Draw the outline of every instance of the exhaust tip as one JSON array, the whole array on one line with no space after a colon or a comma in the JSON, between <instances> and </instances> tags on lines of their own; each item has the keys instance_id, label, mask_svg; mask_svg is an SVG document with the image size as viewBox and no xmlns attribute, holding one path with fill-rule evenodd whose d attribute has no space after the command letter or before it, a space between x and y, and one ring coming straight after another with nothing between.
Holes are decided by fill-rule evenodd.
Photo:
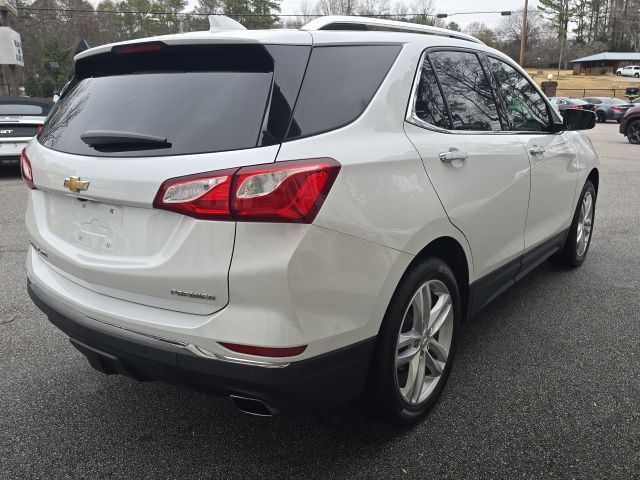
<instances>
[{"instance_id":1,"label":"exhaust tip","mask_svg":"<svg viewBox=\"0 0 640 480\"><path fill-rule=\"evenodd\" d=\"M258 399L232 395L231 394L230 399L232 403L236 408L244 413L251 415L265 417L272 417L276 412L265 403Z\"/></svg>"}]
</instances>

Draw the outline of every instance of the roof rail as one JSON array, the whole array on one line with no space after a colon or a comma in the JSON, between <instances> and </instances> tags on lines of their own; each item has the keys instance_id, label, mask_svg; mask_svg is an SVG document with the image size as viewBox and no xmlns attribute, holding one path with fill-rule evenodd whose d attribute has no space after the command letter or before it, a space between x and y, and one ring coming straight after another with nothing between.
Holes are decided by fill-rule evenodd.
<instances>
[{"instance_id":1,"label":"roof rail","mask_svg":"<svg viewBox=\"0 0 640 480\"><path fill-rule=\"evenodd\" d=\"M329 30L377 30L416 33L442 36L484 44L483 42L470 35L442 28L425 25L384 19L366 17L346 16L325 16L316 19L304 25L301 29L306 31Z\"/></svg>"}]
</instances>

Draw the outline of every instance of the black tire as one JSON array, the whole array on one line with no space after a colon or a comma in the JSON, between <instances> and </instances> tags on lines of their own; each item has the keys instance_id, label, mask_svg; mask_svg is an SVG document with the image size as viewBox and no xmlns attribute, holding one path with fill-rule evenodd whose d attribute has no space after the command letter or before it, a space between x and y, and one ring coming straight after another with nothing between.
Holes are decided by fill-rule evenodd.
<instances>
[{"instance_id":1,"label":"black tire","mask_svg":"<svg viewBox=\"0 0 640 480\"><path fill-rule=\"evenodd\" d=\"M430 257L419 263L410 267L401 280L388 307L379 332L366 387L361 404L371 415L402 425L408 425L418 422L430 409L435 403L447 381L455 355L461 322L461 307L459 289L453 271L445 262L438 258ZM449 291L453 313L451 343L446 362L441 375L432 392L421 403L413 404L406 401L400 393L397 377L396 357L398 336L403 323L404 315L411 301L418 290L432 279L442 282Z\"/></svg>"},{"instance_id":2,"label":"black tire","mask_svg":"<svg viewBox=\"0 0 640 480\"><path fill-rule=\"evenodd\" d=\"M576 268L582 265L587 255L591 242L595 220L596 204L596 193L593 183L589 180L587 180L582 190L564 246L561 250L552 257L552 261L557 264L572 268ZM577 243L579 232L578 228L581 210L585 196L590 194L593 200L592 207L592 220L590 234L584 251L581 255L578 251Z\"/></svg>"},{"instance_id":3,"label":"black tire","mask_svg":"<svg viewBox=\"0 0 640 480\"><path fill-rule=\"evenodd\" d=\"M634 77L636 78L640 78L640 74L639 73L635 73Z\"/></svg>"},{"instance_id":4,"label":"black tire","mask_svg":"<svg viewBox=\"0 0 640 480\"><path fill-rule=\"evenodd\" d=\"M616 73L617 76L621 76L623 74L619 71L617 72Z\"/></svg>"},{"instance_id":5,"label":"black tire","mask_svg":"<svg viewBox=\"0 0 640 480\"><path fill-rule=\"evenodd\" d=\"M637 119L630 122L627 127L626 134L629 143L634 144L640 144L640 119Z\"/></svg>"},{"instance_id":6,"label":"black tire","mask_svg":"<svg viewBox=\"0 0 640 480\"><path fill-rule=\"evenodd\" d=\"M607 122L607 118L606 114L600 111L601 112L597 112L597 118L599 123L605 123Z\"/></svg>"}]
</instances>

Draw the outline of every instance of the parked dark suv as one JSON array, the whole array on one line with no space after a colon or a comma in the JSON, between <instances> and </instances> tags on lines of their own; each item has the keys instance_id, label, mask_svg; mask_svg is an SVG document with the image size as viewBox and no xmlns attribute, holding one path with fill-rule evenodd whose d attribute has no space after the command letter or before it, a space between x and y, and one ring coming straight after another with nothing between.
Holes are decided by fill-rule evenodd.
<instances>
[{"instance_id":1,"label":"parked dark suv","mask_svg":"<svg viewBox=\"0 0 640 480\"><path fill-rule=\"evenodd\" d=\"M626 136L629 142L633 144L640 144L640 106L636 106L628 110L620 122L620 133Z\"/></svg>"}]
</instances>

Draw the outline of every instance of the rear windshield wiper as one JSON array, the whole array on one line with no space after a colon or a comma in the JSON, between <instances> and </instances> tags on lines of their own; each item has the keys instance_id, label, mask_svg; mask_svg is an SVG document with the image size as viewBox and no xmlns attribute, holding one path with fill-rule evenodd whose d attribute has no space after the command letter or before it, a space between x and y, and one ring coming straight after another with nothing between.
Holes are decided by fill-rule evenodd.
<instances>
[{"instance_id":1,"label":"rear windshield wiper","mask_svg":"<svg viewBox=\"0 0 640 480\"><path fill-rule=\"evenodd\" d=\"M88 145L94 147L138 146L136 147L149 146L156 148L164 148L171 147L171 143L165 138L147 134L109 130L88 130L80 136L81 140Z\"/></svg>"}]
</instances>

